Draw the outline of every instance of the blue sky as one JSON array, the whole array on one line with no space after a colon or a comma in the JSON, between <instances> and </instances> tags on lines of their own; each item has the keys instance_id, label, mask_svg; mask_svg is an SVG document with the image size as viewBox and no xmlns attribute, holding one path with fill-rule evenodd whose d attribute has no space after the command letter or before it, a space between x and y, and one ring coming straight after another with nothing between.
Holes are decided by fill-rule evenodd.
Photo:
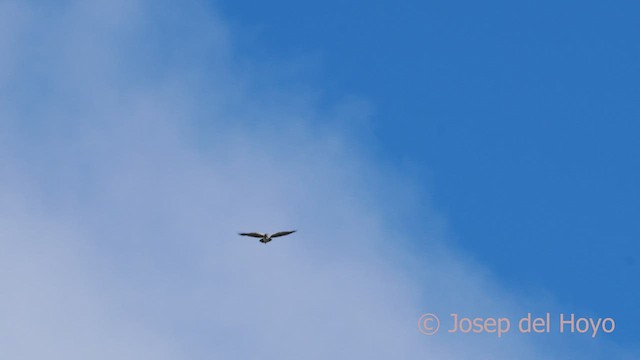
<instances>
[{"instance_id":1,"label":"blue sky","mask_svg":"<svg viewBox=\"0 0 640 360\"><path fill-rule=\"evenodd\" d=\"M637 5L627 1L611 5L587 2L485 3L422 2L323 3L224 1L94 1L56 3L9 1L0 3L0 200L0 286L0 347L11 358L97 359L326 358L413 358L470 359L481 353L496 359L637 358L640 323L638 275L639 151L637 144L640 82ZM541 336L423 336L415 326L420 314L457 312L475 316L515 316L547 312L616 318L616 332L593 339L580 334ZM273 231L293 227L300 232L266 245L235 236L238 231Z\"/></svg>"},{"instance_id":2,"label":"blue sky","mask_svg":"<svg viewBox=\"0 0 640 360\"><path fill-rule=\"evenodd\" d=\"M640 228L637 219L640 214L640 147L637 140L640 133L640 47L637 41L640 28L635 15L640 9L636 2L556 1L529 2L417 1L375 1L363 6L358 2L331 1L313 4L290 1L221 1L217 3L239 31L240 52L268 58L308 57L320 60L305 75L324 86L326 99L356 93L373 103L373 139L370 144L380 160L410 166L428 189L434 206L446 217L455 242L493 270L507 285L524 292L546 287L561 301L584 311L616 314L621 320L619 338L630 343L638 340L640 313L634 304L640 303L638 255L640 248ZM417 216L407 222L419 227L424 218Z\"/></svg>"}]
</instances>

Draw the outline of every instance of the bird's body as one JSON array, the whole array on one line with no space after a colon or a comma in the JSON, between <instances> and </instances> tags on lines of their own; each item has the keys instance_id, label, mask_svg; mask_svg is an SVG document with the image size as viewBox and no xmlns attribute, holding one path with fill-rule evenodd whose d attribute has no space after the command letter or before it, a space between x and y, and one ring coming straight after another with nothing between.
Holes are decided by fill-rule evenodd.
<instances>
[{"instance_id":1,"label":"bird's body","mask_svg":"<svg viewBox=\"0 0 640 360\"><path fill-rule=\"evenodd\" d=\"M273 238L288 235L293 233L297 231L295 230L291 231L285 231L277 232L273 234L263 233L254 232L250 233L239 233L239 235L244 236L248 236L258 238L260 238L260 242L265 244L273 240L271 239Z\"/></svg>"}]
</instances>

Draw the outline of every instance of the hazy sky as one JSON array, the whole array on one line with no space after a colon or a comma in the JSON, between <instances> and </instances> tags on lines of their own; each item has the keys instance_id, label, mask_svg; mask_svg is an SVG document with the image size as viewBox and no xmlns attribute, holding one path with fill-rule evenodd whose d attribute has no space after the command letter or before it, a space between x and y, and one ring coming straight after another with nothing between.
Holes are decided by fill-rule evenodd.
<instances>
[{"instance_id":1,"label":"hazy sky","mask_svg":"<svg viewBox=\"0 0 640 360\"><path fill-rule=\"evenodd\" d=\"M185 359L238 358L257 359L398 358L475 359L480 354L493 359L638 358L638 244L638 145L633 142L638 130L638 53L631 4L609 9L582 1L579 7L566 5L452 4L334 3L317 4L232 2L68 1L52 5L40 2L3 1L0 12L0 350L10 359ZM449 313L518 319L529 312L615 318L616 330L610 334L505 334L447 334ZM299 232L266 245L235 235L240 231L277 231L291 228ZM428 311L440 315L443 331L433 336L421 335L416 323Z\"/></svg>"}]
</instances>

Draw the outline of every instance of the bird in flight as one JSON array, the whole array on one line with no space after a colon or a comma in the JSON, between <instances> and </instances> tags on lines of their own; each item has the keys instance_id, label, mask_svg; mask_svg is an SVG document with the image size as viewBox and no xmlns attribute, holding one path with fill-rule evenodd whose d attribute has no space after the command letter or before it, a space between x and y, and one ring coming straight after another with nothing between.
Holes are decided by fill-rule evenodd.
<instances>
[{"instance_id":1,"label":"bird in flight","mask_svg":"<svg viewBox=\"0 0 640 360\"><path fill-rule=\"evenodd\" d=\"M279 237L291 234L297 231L295 230L291 230L293 231L285 231L277 232L273 234L253 232L249 233L239 233L239 235L246 236L248 236L256 238L260 238L260 242L265 244L273 240L272 239L272 238Z\"/></svg>"}]
</instances>

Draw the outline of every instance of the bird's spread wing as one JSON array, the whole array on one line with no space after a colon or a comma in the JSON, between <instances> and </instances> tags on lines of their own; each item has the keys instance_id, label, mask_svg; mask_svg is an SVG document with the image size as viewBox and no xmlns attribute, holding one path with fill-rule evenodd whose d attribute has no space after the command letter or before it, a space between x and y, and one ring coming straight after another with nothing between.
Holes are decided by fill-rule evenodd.
<instances>
[{"instance_id":1,"label":"bird's spread wing","mask_svg":"<svg viewBox=\"0 0 640 360\"><path fill-rule=\"evenodd\" d=\"M291 231L283 231L275 233L270 236L271 238L283 236L291 234L297 231L295 230Z\"/></svg>"},{"instance_id":2,"label":"bird's spread wing","mask_svg":"<svg viewBox=\"0 0 640 360\"><path fill-rule=\"evenodd\" d=\"M250 232L252 233L239 233L239 235L246 236L254 237L257 238L261 238L265 236L264 234L255 232Z\"/></svg>"}]
</instances>

